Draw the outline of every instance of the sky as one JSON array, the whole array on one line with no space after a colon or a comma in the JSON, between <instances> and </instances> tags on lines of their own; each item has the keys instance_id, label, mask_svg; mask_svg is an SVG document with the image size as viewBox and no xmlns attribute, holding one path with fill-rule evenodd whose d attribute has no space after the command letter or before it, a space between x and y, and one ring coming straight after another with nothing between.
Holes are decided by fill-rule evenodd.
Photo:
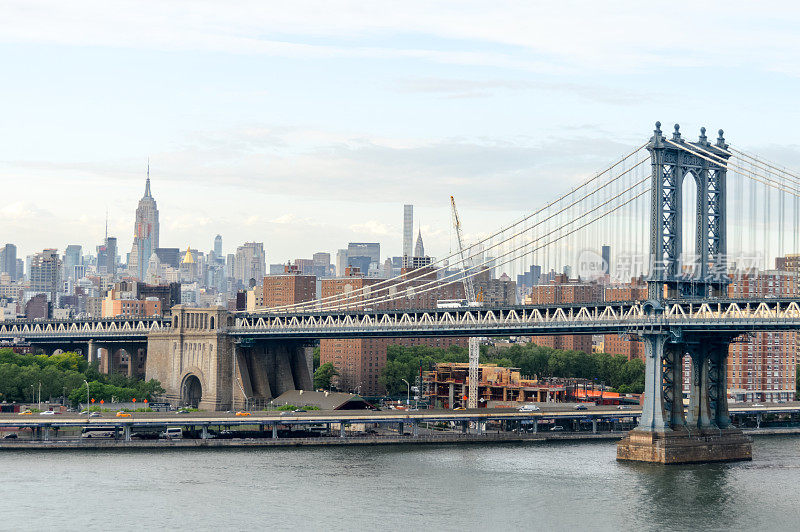
<instances>
[{"instance_id":1,"label":"sky","mask_svg":"<svg viewBox=\"0 0 800 532\"><path fill-rule=\"evenodd\" d=\"M0 9L0 185L0 242L16 243L21 257L46 248L80 244L88 254L102 241L107 210L109 235L118 237L122 255L131 249L135 208L143 193L148 157L153 191L161 214L161 246L209 250L219 232L226 254L245 241L262 241L270 264L346 247L348 242L381 242L382 257L401 254L403 203L413 203L428 255L446 256L455 244L450 224L450 195L456 198L467 239L474 239L533 210L648 140L657 119L669 130L676 121L687 138L695 138L700 127L723 129L730 144L800 170L800 5L792 2L532 2L342 1L296 2L119 1L54 2L1 0Z\"/></svg>"}]
</instances>

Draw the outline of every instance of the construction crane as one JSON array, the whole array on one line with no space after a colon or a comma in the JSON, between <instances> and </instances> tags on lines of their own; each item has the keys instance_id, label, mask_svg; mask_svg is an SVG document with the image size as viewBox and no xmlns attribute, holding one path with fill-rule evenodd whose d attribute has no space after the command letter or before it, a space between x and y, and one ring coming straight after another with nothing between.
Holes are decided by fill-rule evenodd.
<instances>
[{"instance_id":1,"label":"construction crane","mask_svg":"<svg viewBox=\"0 0 800 532\"><path fill-rule=\"evenodd\" d=\"M471 262L466 254L461 224L453 195L451 197L451 205L453 222L456 233L459 249L463 274L463 282L466 299L468 304L477 302L476 296L470 272ZM479 343L477 337L470 337L468 341L469 355L468 384L468 408L478 408L479 353Z\"/></svg>"},{"instance_id":2,"label":"construction crane","mask_svg":"<svg viewBox=\"0 0 800 532\"><path fill-rule=\"evenodd\" d=\"M464 290L467 301L471 303L476 301L476 297L472 279L467 272L471 262L466 255L463 239L463 234L460 220L453 195L451 199L452 219L456 233L462 265Z\"/></svg>"}]
</instances>

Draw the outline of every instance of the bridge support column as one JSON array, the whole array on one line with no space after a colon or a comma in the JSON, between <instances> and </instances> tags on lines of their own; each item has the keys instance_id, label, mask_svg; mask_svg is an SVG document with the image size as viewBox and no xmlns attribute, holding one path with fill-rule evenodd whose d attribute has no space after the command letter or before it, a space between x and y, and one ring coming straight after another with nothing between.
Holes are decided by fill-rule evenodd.
<instances>
[{"instance_id":1,"label":"bridge support column","mask_svg":"<svg viewBox=\"0 0 800 532\"><path fill-rule=\"evenodd\" d=\"M124 441L129 442L131 441L131 426L126 424L123 428L123 437Z\"/></svg>"},{"instance_id":2,"label":"bridge support column","mask_svg":"<svg viewBox=\"0 0 800 532\"><path fill-rule=\"evenodd\" d=\"M618 443L617 458L623 460L669 463L685 463L748 460L752 457L751 440L738 429L730 426L727 399L726 382L728 339L715 336L702 336L686 338L660 333L646 337L648 352L644 401L642 415L638 426ZM690 407L685 420L682 398L682 354L688 351L691 356L692 365Z\"/></svg>"},{"instance_id":3,"label":"bridge support column","mask_svg":"<svg viewBox=\"0 0 800 532\"><path fill-rule=\"evenodd\" d=\"M209 434L208 433L208 425L202 425L201 430L201 439L205 440L208 439Z\"/></svg>"},{"instance_id":4,"label":"bridge support column","mask_svg":"<svg viewBox=\"0 0 800 532\"><path fill-rule=\"evenodd\" d=\"M665 349L668 338L666 333L645 335L643 339L646 348L645 375L645 385L644 402L642 408L642 413L638 429L644 431L665 431L670 430L666 419L663 388L663 372Z\"/></svg>"},{"instance_id":5,"label":"bridge support column","mask_svg":"<svg viewBox=\"0 0 800 532\"><path fill-rule=\"evenodd\" d=\"M595 435L597 432L597 419L592 419L592 431Z\"/></svg>"},{"instance_id":6,"label":"bridge support column","mask_svg":"<svg viewBox=\"0 0 800 532\"><path fill-rule=\"evenodd\" d=\"M272 438L277 440L278 436L277 424L273 423L272 428Z\"/></svg>"},{"instance_id":7,"label":"bridge support column","mask_svg":"<svg viewBox=\"0 0 800 532\"><path fill-rule=\"evenodd\" d=\"M340 421L340 432L339 436L340 438L344 438L346 434L345 433L345 425L344 421Z\"/></svg>"},{"instance_id":8,"label":"bridge support column","mask_svg":"<svg viewBox=\"0 0 800 532\"><path fill-rule=\"evenodd\" d=\"M90 364L96 360L96 355L97 347L95 344L94 340L89 340L87 346L87 362Z\"/></svg>"},{"instance_id":9,"label":"bridge support column","mask_svg":"<svg viewBox=\"0 0 800 532\"><path fill-rule=\"evenodd\" d=\"M413 422L412 420L412 436L416 438L417 437L419 436L419 422L418 420L414 420Z\"/></svg>"}]
</instances>

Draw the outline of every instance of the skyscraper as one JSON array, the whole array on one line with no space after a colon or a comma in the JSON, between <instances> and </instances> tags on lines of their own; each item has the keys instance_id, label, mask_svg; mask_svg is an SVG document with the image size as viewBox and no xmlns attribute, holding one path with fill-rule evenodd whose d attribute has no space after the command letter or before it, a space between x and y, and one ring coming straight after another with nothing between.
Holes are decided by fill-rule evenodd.
<instances>
[{"instance_id":1,"label":"skyscraper","mask_svg":"<svg viewBox=\"0 0 800 532\"><path fill-rule=\"evenodd\" d=\"M419 231L414 251L414 257L423 257L425 256L423 240L422 241L421 230L420 228Z\"/></svg>"},{"instance_id":2,"label":"skyscraper","mask_svg":"<svg viewBox=\"0 0 800 532\"><path fill-rule=\"evenodd\" d=\"M348 244L347 255L349 257L361 256L370 258L370 262L380 264L380 243L366 243L352 242Z\"/></svg>"},{"instance_id":3,"label":"skyscraper","mask_svg":"<svg viewBox=\"0 0 800 532\"><path fill-rule=\"evenodd\" d=\"M261 285L266 274L266 263L263 243L259 242L248 242L237 248L235 260L235 278L240 281L245 287Z\"/></svg>"},{"instance_id":4,"label":"skyscraper","mask_svg":"<svg viewBox=\"0 0 800 532\"><path fill-rule=\"evenodd\" d=\"M214 252L216 259L220 259L224 258L222 252L222 239L221 235L217 234L214 240Z\"/></svg>"},{"instance_id":5,"label":"skyscraper","mask_svg":"<svg viewBox=\"0 0 800 532\"><path fill-rule=\"evenodd\" d=\"M79 245L68 245L65 251L63 266L64 264L64 277L67 279L77 280L74 276L74 267L82 264L82 247Z\"/></svg>"},{"instance_id":6,"label":"skyscraper","mask_svg":"<svg viewBox=\"0 0 800 532\"><path fill-rule=\"evenodd\" d=\"M106 246L107 260L106 265L107 273L111 275L116 275L117 269L117 237L106 237Z\"/></svg>"},{"instance_id":7,"label":"skyscraper","mask_svg":"<svg viewBox=\"0 0 800 532\"><path fill-rule=\"evenodd\" d=\"M30 279L31 289L35 292L50 294L50 301L55 303L55 293L59 291L61 262L57 249L46 249L41 252L36 254L32 257L30 271Z\"/></svg>"},{"instance_id":8,"label":"skyscraper","mask_svg":"<svg viewBox=\"0 0 800 532\"><path fill-rule=\"evenodd\" d=\"M335 263L336 271L336 275L340 277L345 276L345 270L348 266L347 262L347 256L348 254L346 249L339 249L336 253L336 265Z\"/></svg>"},{"instance_id":9,"label":"skyscraper","mask_svg":"<svg viewBox=\"0 0 800 532\"><path fill-rule=\"evenodd\" d=\"M150 258L155 249L159 247L159 215L156 203L151 193L149 170L148 164L146 184L144 195L139 202L136 212L136 217L134 231L134 240L129 262L129 272L138 279L144 279Z\"/></svg>"},{"instance_id":10,"label":"skyscraper","mask_svg":"<svg viewBox=\"0 0 800 532\"><path fill-rule=\"evenodd\" d=\"M609 275L611 270L610 271L611 255L610 246L604 244L601 249L601 253L603 264L603 272L605 275Z\"/></svg>"},{"instance_id":11,"label":"skyscraper","mask_svg":"<svg viewBox=\"0 0 800 532\"><path fill-rule=\"evenodd\" d=\"M17 270L17 247L13 244L6 244L0 251L0 273L8 273L13 281L18 279Z\"/></svg>"},{"instance_id":12,"label":"skyscraper","mask_svg":"<svg viewBox=\"0 0 800 532\"><path fill-rule=\"evenodd\" d=\"M403 254L404 262L407 261L407 258L412 256L413 236L413 205L405 204L404 207L403 243Z\"/></svg>"}]
</instances>

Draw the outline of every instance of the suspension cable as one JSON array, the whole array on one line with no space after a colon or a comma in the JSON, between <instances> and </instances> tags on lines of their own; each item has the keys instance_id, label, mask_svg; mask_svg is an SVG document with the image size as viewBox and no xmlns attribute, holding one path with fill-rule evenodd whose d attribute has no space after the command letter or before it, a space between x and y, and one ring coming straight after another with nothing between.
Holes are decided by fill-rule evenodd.
<instances>
[{"instance_id":1,"label":"suspension cable","mask_svg":"<svg viewBox=\"0 0 800 532\"><path fill-rule=\"evenodd\" d=\"M780 183L769 177L763 175L750 169L747 169L720 156L692 144L685 144L677 143L668 139L664 139L668 143L683 150L707 161L727 169L733 168L739 171L743 176L775 189L800 197L800 189L793 188L788 188ZM702 154L705 152L708 156Z\"/></svg>"},{"instance_id":2,"label":"suspension cable","mask_svg":"<svg viewBox=\"0 0 800 532\"><path fill-rule=\"evenodd\" d=\"M380 296L357 302L358 306L369 303L382 303L392 301L413 295L426 293L455 283L462 282L463 278L470 278L485 272L480 268L492 262L494 267L499 267L519 258L514 256L504 262L497 264L496 260L505 256L512 255L538 241L564 229L590 214L590 212L586 212L536 239L508 251L497 257L466 269L449 275L441 279L437 279L416 287L410 287L403 290L401 294L390 297L386 296ZM599 208L609 204L650 179L649 175L598 206ZM575 230L566 233L543 245L523 254L527 255L552 243L560 240L592 222L588 222L580 226ZM591 221L595 221L619 209L641 195L641 193L630 200L608 211ZM337 304L326 308L322 310L336 310L348 307L353 305L345 305ZM453 279L446 283L433 286L447 279ZM465 274L471 270L476 270L468 275Z\"/></svg>"},{"instance_id":3,"label":"suspension cable","mask_svg":"<svg viewBox=\"0 0 800 532\"><path fill-rule=\"evenodd\" d=\"M595 181L601 176L641 150L644 145L638 148L633 152L591 179L558 199L551 202L532 214L526 216L521 220L469 246L470 255L466 258L471 259L499 246L527 232L532 230L590 197L617 181L641 165L647 162L648 158L643 159L609 181L587 193L570 204L540 220L530 227L524 228L516 233L484 249L480 248L481 244L499 235L540 213L577 191ZM385 285L396 286L396 282L405 276L412 275L401 282L407 282L419 278L426 277L451 267L445 261L461 254L457 252L436 261L433 265L445 262L445 265L435 269L416 272L411 272L380 281L374 285L366 286L353 291L348 294L338 294L310 301L279 306L266 309L258 309L257 312L283 311L298 310L310 307L315 307L324 302L336 303L360 298L369 289L374 289Z\"/></svg>"}]
</instances>

